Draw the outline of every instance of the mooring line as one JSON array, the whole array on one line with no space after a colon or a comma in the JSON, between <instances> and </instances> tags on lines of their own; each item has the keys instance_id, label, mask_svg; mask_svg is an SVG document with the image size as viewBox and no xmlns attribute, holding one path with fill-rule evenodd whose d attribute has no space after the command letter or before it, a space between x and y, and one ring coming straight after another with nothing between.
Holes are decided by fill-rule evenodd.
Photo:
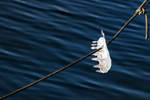
<instances>
[{"instance_id":1,"label":"mooring line","mask_svg":"<svg viewBox=\"0 0 150 100\"><path fill-rule=\"evenodd\" d=\"M37 80L27 85L16 90L5 95L0 97L0 100L6 99L8 97L16 94L30 87L35 85L44 80L55 75L60 72L72 66L73 65L74 65L85 59L98 51L102 49L103 48L98 48L100 49L95 50L84 56L76 60L62 68L60 68L60 69L45 76L44 77ZM121 28L113 37L107 44L108 46L111 42L112 44L112 41L116 39L119 35L127 26L138 14L140 12L136 11L133 15L131 18L130 16L130 18ZM142 7L143 9L143 7L148 1L149 0L145 0L140 6L138 9L139 11Z\"/></svg>"}]
</instances>

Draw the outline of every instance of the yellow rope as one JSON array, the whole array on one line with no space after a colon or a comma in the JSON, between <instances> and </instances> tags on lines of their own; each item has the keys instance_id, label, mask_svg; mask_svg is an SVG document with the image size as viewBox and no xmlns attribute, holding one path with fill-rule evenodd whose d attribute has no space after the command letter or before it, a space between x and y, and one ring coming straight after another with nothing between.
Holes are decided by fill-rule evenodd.
<instances>
[{"instance_id":1,"label":"yellow rope","mask_svg":"<svg viewBox=\"0 0 150 100\"><path fill-rule=\"evenodd\" d=\"M145 39L148 40L149 36L149 28L148 17L148 13L146 11L146 7L147 9L150 5L150 1L146 6L142 8L140 6L136 11L136 12L139 16L140 15L144 14L145 16ZM144 6L146 3L143 5Z\"/></svg>"},{"instance_id":2,"label":"yellow rope","mask_svg":"<svg viewBox=\"0 0 150 100\"><path fill-rule=\"evenodd\" d=\"M148 40L149 36L149 27L148 18L148 14L149 13L145 12L145 39Z\"/></svg>"}]
</instances>

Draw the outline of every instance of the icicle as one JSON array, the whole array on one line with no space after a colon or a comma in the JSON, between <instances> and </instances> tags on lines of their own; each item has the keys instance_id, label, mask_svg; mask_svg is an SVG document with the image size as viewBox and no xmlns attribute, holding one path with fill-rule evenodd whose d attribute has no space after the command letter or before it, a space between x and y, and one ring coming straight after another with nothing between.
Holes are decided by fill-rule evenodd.
<instances>
[{"instance_id":1,"label":"icicle","mask_svg":"<svg viewBox=\"0 0 150 100\"><path fill-rule=\"evenodd\" d=\"M104 33L103 30L101 31L102 37L99 38L98 41L92 41L91 47L92 45L91 49L98 49L102 47L103 48L99 51L93 54L93 55L97 57L92 58L93 61L98 61L99 64L94 66L94 68L98 68L100 69L96 70L96 72L105 73L106 73L110 70L111 66L111 60L109 52L107 46Z\"/></svg>"}]
</instances>

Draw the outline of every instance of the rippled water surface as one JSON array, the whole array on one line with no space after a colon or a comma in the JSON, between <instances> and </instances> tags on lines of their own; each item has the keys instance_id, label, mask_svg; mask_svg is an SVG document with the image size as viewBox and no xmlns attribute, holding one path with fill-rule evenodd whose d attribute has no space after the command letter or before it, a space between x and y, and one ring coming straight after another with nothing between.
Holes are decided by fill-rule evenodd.
<instances>
[{"instance_id":1,"label":"rippled water surface","mask_svg":"<svg viewBox=\"0 0 150 100\"><path fill-rule=\"evenodd\" d=\"M142 2L142 0L0 0L0 79L0 96L4 95L38 79L48 74L85 55L90 52L91 41L96 40L100 37L100 30L103 29L106 35L106 39L109 40L132 15L136 9ZM52 77L34 86L8 98L5 100L150 100L150 41L144 40L145 28L144 16L138 16L121 34L108 48L109 48L112 60L112 67L108 74L104 74L96 73L93 67L96 63L91 61L91 57Z\"/></svg>"}]
</instances>

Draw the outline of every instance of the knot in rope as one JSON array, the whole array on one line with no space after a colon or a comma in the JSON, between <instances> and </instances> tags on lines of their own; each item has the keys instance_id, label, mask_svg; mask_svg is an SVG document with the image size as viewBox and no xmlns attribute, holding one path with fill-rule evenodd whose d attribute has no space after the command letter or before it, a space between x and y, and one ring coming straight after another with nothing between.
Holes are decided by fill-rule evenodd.
<instances>
[{"instance_id":1,"label":"knot in rope","mask_svg":"<svg viewBox=\"0 0 150 100\"><path fill-rule=\"evenodd\" d=\"M136 11L137 14L140 15L147 13L145 12L147 11L143 8L138 8Z\"/></svg>"},{"instance_id":2,"label":"knot in rope","mask_svg":"<svg viewBox=\"0 0 150 100\"><path fill-rule=\"evenodd\" d=\"M149 36L149 27L148 16L148 12L147 14L146 7L147 9L150 5L150 1L149 3L148 0L145 0L141 6L136 10L136 14L139 15L144 15L145 17L145 39L148 40ZM145 3L148 2L147 4Z\"/></svg>"}]
</instances>

